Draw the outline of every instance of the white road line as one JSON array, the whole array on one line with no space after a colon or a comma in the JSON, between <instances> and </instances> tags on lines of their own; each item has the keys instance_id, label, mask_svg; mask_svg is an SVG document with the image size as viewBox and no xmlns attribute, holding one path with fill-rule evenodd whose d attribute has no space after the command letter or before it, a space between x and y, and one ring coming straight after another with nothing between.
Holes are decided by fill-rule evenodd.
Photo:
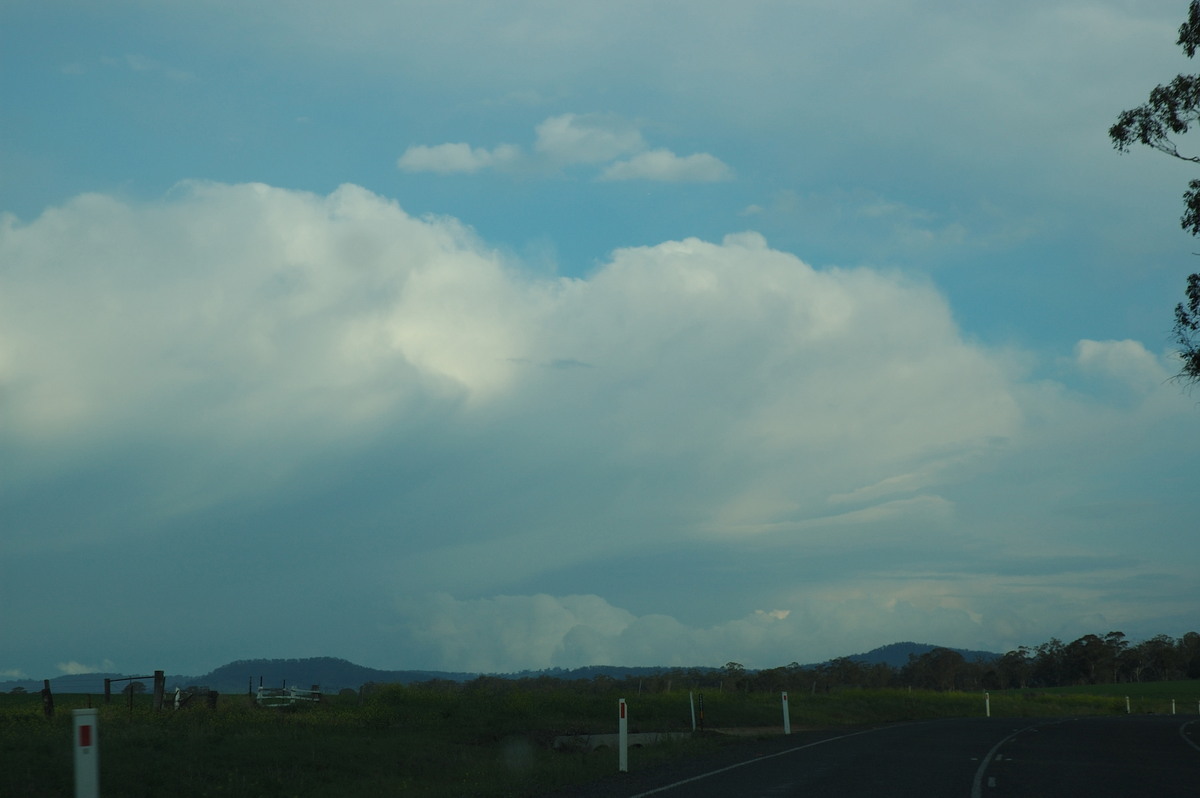
<instances>
[{"instance_id":1,"label":"white road line","mask_svg":"<svg viewBox=\"0 0 1200 798\"><path fill-rule=\"evenodd\" d=\"M884 728L896 728L894 727L881 727L825 739L772 754L759 757L705 773L632 796L630 798L640 798L669 790L682 785L700 780L745 766L827 743L845 739L882 730Z\"/></svg>"},{"instance_id":2,"label":"white road line","mask_svg":"<svg viewBox=\"0 0 1200 798\"><path fill-rule=\"evenodd\" d=\"M973 780L971 794L972 798L982 798L982 782L984 773L1001 745L1016 736L1024 732L1034 728L1035 724L1016 731L999 741L989 752L979 765ZM994 786L990 782L988 786Z\"/></svg>"}]
</instances>

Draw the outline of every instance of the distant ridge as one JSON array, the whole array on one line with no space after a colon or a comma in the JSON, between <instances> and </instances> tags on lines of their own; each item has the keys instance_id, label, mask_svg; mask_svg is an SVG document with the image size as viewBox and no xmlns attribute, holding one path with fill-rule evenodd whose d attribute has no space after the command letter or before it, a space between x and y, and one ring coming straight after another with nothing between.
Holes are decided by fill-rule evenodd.
<instances>
[{"instance_id":1,"label":"distant ridge","mask_svg":"<svg viewBox=\"0 0 1200 798\"><path fill-rule=\"evenodd\" d=\"M959 653L967 662L989 662L1002 657L1000 653L955 648L914 642L898 642L876 648L865 653L852 655L845 658L859 663L871 665L876 664L885 664L894 668L901 668L908 664L910 656L920 656L938 648L944 648Z\"/></svg>"},{"instance_id":2,"label":"distant ridge","mask_svg":"<svg viewBox=\"0 0 1200 798\"><path fill-rule=\"evenodd\" d=\"M601 677L620 679L655 675L671 671L709 672L721 669L713 667L684 668L663 666L655 667L592 666L570 669L556 668L508 673L451 672L427 670L382 670L358 665L340 658L317 657L297 659L252 659L235 661L198 676L167 674L166 679L167 689L172 692L175 687L202 686L228 694L256 690L260 683L266 687L319 685L323 692L330 693L346 689L357 689L368 683L386 684L391 683L409 684L436 680L466 682L484 675L513 679L545 677L566 680L589 680ZM897 642L844 658L863 664L885 664L897 670L907 664L910 656L920 656L937 648L949 648L923 643ZM61 693L103 694L104 678L121 679L132 674L110 673L61 675L50 680L52 691ZM42 688L42 680L22 679L0 682L0 692L11 692L15 687L34 693ZM951 648L969 661L986 662L1001 657L998 653ZM113 691L117 693L126 685L122 683L113 685ZM148 675L144 670L133 675ZM804 666L810 668L827 663Z\"/></svg>"},{"instance_id":3,"label":"distant ridge","mask_svg":"<svg viewBox=\"0 0 1200 798\"><path fill-rule=\"evenodd\" d=\"M340 658L319 657L295 659L255 659L235 661L198 676L171 674L165 675L167 691L172 692L175 687L202 686L227 694L254 692L260 684L265 687L294 686L304 688L316 684L327 694L346 689L356 690L365 684L409 684L439 680L443 681L464 682L483 676L511 679L546 677L567 680L589 680L602 676L618 679L653 675L676 669L665 667L590 666L573 669L556 668L510 673L451 672L427 670L381 670L359 665ZM124 679L132 674L114 673L65 674L51 679L51 690L56 693L103 694L105 678ZM9 692L15 688L37 693L42 687L41 681L23 679L0 682L0 692ZM122 681L111 688L118 694L127 684ZM698 671L712 671L716 668L697 668ZM137 676L149 675L140 671Z\"/></svg>"},{"instance_id":4,"label":"distant ridge","mask_svg":"<svg viewBox=\"0 0 1200 798\"><path fill-rule=\"evenodd\" d=\"M306 688L310 685L319 685L324 692L333 692L347 688L356 689L367 683L409 683L442 680L461 682L476 678L476 673L415 670L380 670L358 665L343 659L327 657L300 659L257 659L236 661L220 667L188 683L203 685L222 692L234 692L257 688L261 680L263 686L278 687L284 684Z\"/></svg>"},{"instance_id":5,"label":"distant ridge","mask_svg":"<svg viewBox=\"0 0 1200 798\"><path fill-rule=\"evenodd\" d=\"M175 687L202 686L228 694L256 690L260 683L266 687L297 686L306 688L316 683L326 694L348 688L357 689L368 682L405 684L436 680L467 681L475 678L480 674L417 670L380 670L358 665L343 659L328 657L299 659L257 659L236 661L199 676L171 674L165 676L168 691L173 691ZM103 694L105 678L122 679L132 675L141 676L150 675L148 671L140 671L133 674L111 673L77 674L63 675L50 679L51 692L64 693ZM22 679L0 683L0 692L11 692L15 687L31 692L41 691L41 680ZM113 693L119 693L127 685L124 681L112 686Z\"/></svg>"}]
</instances>

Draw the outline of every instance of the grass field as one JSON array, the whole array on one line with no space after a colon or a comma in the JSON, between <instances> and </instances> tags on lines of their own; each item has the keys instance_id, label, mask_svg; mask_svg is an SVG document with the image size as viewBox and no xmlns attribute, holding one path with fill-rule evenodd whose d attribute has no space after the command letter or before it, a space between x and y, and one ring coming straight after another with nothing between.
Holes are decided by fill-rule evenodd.
<instances>
[{"instance_id":1,"label":"grass field","mask_svg":"<svg viewBox=\"0 0 1200 798\"><path fill-rule=\"evenodd\" d=\"M131 709L122 698L99 708L100 789L105 798L171 796L278 796L415 795L432 796L531 796L610 775L617 770L617 753L613 749L554 751L554 737L616 731L617 698L628 698L631 731L690 731L691 713L687 691L641 695L573 686L533 690L493 684L479 687L387 686L361 700L356 696L335 696L320 704L273 710L257 708L246 696L222 696L215 711L204 707L153 713L149 696L137 696ZM100 703L99 697L56 695L56 717L43 718L39 695L0 695L0 795L33 798L73 795L71 709ZM823 727L984 715L984 694L898 690L845 690L829 694L790 696L792 727ZM1196 714L1200 681L991 693L993 717L1026 717L1125 713L1125 695L1130 695L1133 712L1169 712L1172 697L1180 714ZM780 695L704 692L704 718L706 729L782 728ZM631 771L674 756L702 753L733 739L708 733L691 739L630 750Z\"/></svg>"},{"instance_id":2,"label":"grass field","mask_svg":"<svg viewBox=\"0 0 1200 798\"><path fill-rule=\"evenodd\" d=\"M1164 714L1172 712L1172 700L1177 714L1200 714L1200 681L1150 682L1127 684L1088 685L1054 688L1032 691L1039 694L1069 696L1091 695L1107 697L1117 701L1120 711L1125 711L1125 698L1129 697L1130 712L1135 713L1153 713Z\"/></svg>"}]
</instances>

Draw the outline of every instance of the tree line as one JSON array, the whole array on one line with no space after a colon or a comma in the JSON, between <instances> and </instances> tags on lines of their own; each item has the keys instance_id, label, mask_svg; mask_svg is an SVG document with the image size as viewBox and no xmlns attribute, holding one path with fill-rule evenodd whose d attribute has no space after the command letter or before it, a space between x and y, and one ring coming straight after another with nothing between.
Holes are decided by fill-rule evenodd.
<instances>
[{"instance_id":1,"label":"tree line","mask_svg":"<svg viewBox=\"0 0 1200 798\"><path fill-rule=\"evenodd\" d=\"M677 668L616 677L604 675L574 679L542 673L509 677L489 675L463 683L439 679L422 684L427 688L504 694L513 690L546 691L566 687L587 692L653 693L695 689L728 692L827 692L848 688L912 688L945 691L998 690L1073 686L1079 685L1200 679L1200 633L1190 632L1177 639L1161 634L1133 645L1122 632L1113 631L1103 635L1088 634L1068 643L1055 638L1034 647L1022 646L997 657L968 659L956 650L938 647L919 655L910 655L907 663L899 667L842 657L821 664L804 666L797 664L753 671L733 661L720 668ZM367 684L363 690L366 694L379 685Z\"/></svg>"},{"instance_id":2,"label":"tree line","mask_svg":"<svg viewBox=\"0 0 1200 798\"><path fill-rule=\"evenodd\" d=\"M1191 631L1177 639L1162 634L1132 645L1123 632L1113 631L1104 635L1088 634L1068 643L1055 638L1034 647L1020 647L993 659L968 660L960 652L939 647L921 655L910 655L908 663L898 669L884 664L865 664L846 657L805 669L795 665L743 675L743 689L808 689L825 692L840 687L907 687L938 690L994 690L1057 687L1099 684L1200 679L1200 634Z\"/></svg>"}]
</instances>

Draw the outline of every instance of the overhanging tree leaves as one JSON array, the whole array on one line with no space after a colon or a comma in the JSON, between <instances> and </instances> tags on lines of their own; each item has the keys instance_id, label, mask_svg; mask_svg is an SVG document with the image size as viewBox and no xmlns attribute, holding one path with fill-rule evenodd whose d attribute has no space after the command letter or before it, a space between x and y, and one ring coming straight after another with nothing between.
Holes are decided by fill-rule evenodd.
<instances>
[{"instance_id":1,"label":"overhanging tree leaves","mask_svg":"<svg viewBox=\"0 0 1200 798\"><path fill-rule=\"evenodd\" d=\"M1200 75L1179 75L1167 85L1160 85L1151 91L1148 102L1136 108L1122 112L1108 133L1118 151L1127 152L1134 143L1151 147L1180 160L1200 164L1200 156L1181 153L1174 139L1187 133L1200 119ZM1200 272L1189 275L1185 294L1188 300L1176 306L1173 332L1182 362L1179 378L1187 382L1200 382ZM1180 27L1178 43L1190 59L1200 46L1200 0L1191 0L1187 21ZM1183 197L1185 209L1180 225L1194 236L1200 236L1200 179L1192 179Z\"/></svg>"}]
</instances>

